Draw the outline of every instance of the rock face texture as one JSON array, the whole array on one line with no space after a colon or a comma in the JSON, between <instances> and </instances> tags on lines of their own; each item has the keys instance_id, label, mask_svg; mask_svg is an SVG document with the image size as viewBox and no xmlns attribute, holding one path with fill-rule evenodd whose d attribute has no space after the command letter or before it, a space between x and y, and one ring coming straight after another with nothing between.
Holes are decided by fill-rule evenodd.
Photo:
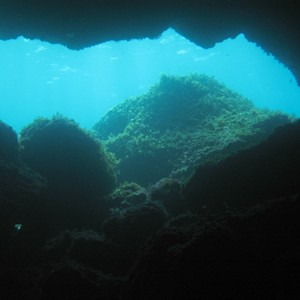
<instances>
[{"instance_id":1,"label":"rock face texture","mask_svg":"<svg viewBox=\"0 0 300 300\"><path fill-rule=\"evenodd\" d=\"M20 158L29 166L47 179L50 199L47 218L56 220L53 230L65 228L85 226L91 222L95 225L105 212L105 204L102 198L113 190L115 183L115 177L113 167L109 161L100 143L96 140L87 132L81 129L74 121L58 115L51 119L39 118L23 129L20 135ZM59 221L57 220L58 216L62 216Z\"/></svg>"},{"instance_id":2,"label":"rock face texture","mask_svg":"<svg viewBox=\"0 0 300 300\"><path fill-rule=\"evenodd\" d=\"M59 205L52 218L48 203L58 199L49 196L48 182L20 160L16 133L7 125L0 122L0 299L23 299L25 294L30 299L183 299L221 299L225 297L233 299L299 299L300 250L299 141L300 122L289 124L258 146L215 165L200 166L190 181L184 188L174 182L162 180L148 191L133 183L126 183L107 200L107 210L112 214L95 229L89 225L79 230L71 226L63 226L63 231L52 234L52 227L70 218L68 211ZM28 38L37 38L79 49L104 41L156 36L169 26L201 46L210 47L217 42L242 32L290 67L300 83L300 42L299 38L300 12L296 0L144 0L51 0L0 0L0 39L9 39L22 35ZM84 211L75 210L81 212L70 217L77 222ZM93 220L95 215L84 212L85 217ZM232 208L250 208L243 213ZM205 218L205 210L212 211ZM140 253L138 260L135 253ZM150 237L161 226L160 230ZM253 207L259 201L259 206Z\"/></svg>"},{"instance_id":3,"label":"rock face texture","mask_svg":"<svg viewBox=\"0 0 300 300\"><path fill-rule=\"evenodd\" d=\"M207 161L217 161L241 149L255 145L267 137L277 127L290 122L292 118L281 113L255 108L251 101L230 90L212 78L204 75L193 74L188 76L161 76L159 83L151 87L148 92L141 96L129 99L111 109L94 127L98 136L109 151L113 153L119 162L117 167L119 181L133 181L144 186L154 183L166 176L186 181L198 165Z\"/></svg>"},{"instance_id":4,"label":"rock face texture","mask_svg":"<svg viewBox=\"0 0 300 300\"><path fill-rule=\"evenodd\" d=\"M300 184L299 167L300 161L299 157L300 145L299 135L300 133L300 122L298 121L292 124L289 124L277 129L267 140L250 149L241 151L234 156L228 158L217 164L208 164L200 166L195 173L186 186L184 193L193 211L198 210L200 214L208 214L211 209L215 212L231 209L244 209L256 204L265 202L267 200L288 196L298 193Z\"/></svg>"},{"instance_id":5,"label":"rock face texture","mask_svg":"<svg viewBox=\"0 0 300 300\"><path fill-rule=\"evenodd\" d=\"M60 43L74 49L79 49L109 40L116 40L148 37L152 38L156 37L168 27L173 27L176 31L203 47L212 47L215 43L243 32L249 40L256 42L267 51L271 53L290 68L300 83L300 43L298 38L300 25L300 9L296 0L268 0L264 1L230 0L162 0L148 0L144 1L132 0L88 0L84 1L78 0L47 0L43 1L35 0L28 1L16 0L0 0L0 39L10 39L22 35L28 38L37 38L54 43Z\"/></svg>"}]
</instances>

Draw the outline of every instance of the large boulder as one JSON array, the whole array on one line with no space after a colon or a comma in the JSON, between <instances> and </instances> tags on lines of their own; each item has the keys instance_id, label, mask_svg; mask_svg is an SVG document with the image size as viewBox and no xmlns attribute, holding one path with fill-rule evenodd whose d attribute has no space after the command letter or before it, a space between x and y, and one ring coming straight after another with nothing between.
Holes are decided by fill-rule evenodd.
<instances>
[{"instance_id":1,"label":"large boulder","mask_svg":"<svg viewBox=\"0 0 300 300\"><path fill-rule=\"evenodd\" d=\"M83 130L73 121L60 116L55 116L51 119L37 119L21 131L20 140L20 151L21 159L38 172L48 180L49 192L51 200L49 203L49 219L53 218L57 224L62 223L59 227L66 228L73 228L77 226L87 226L102 216L105 212L106 207L103 198L106 194L110 193L114 187L115 183L115 177L112 164L99 142L89 134Z\"/></svg>"},{"instance_id":2,"label":"large boulder","mask_svg":"<svg viewBox=\"0 0 300 300\"><path fill-rule=\"evenodd\" d=\"M60 116L56 116L51 119L41 118L36 120L21 131L20 140L20 148L22 160L49 180L49 187L61 192L65 195L69 194L86 198L88 197L98 197L108 194L114 188L115 180L113 169L100 143L82 129L73 121Z\"/></svg>"},{"instance_id":3,"label":"large boulder","mask_svg":"<svg viewBox=\"0 0 300 300\"><path fill-rule=\"evenodd\" d=\"M271 199L300 193L300 175L299 171L300 167L300 121L282 126L265 141L250 149L244 150L220 162L216 163L204 164L198 167L195 173L186 185L183 192L186 198L188 204L191 209L205 215L228 210L245 209L255 204L264 202Z\"/></svg>"},{"instance_id":4,"label":"large boulder","mask_svg":"<svg viewBox=\"0 0 300 300\"><path fill-rule=\"evenodd\" d=\"M225 156L242 148L258 143L269 135L274 128L290 121L289 116L276 112L256 108L250 100L244 98L213 79L204 75L193 74L185 77L169 76L162 75L160 82L143 95L135 98L128 99L111 110L96 124L94 128L108 149L115 154L120 161L119 166L119 181L133 181L144 186L154 183L165 177L171 177L186 181L197 165L208 160L220 160Z\"/></svg>"}]
</instances>

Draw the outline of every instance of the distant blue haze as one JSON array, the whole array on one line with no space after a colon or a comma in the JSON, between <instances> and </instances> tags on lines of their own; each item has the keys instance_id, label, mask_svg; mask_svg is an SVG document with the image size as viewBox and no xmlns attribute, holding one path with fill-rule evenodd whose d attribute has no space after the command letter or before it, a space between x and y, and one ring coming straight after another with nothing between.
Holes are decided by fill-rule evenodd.
<instances>
[{"instance_id":1,"label":"distant blue haze","mask_svg":"<svg viewBox=\"0 0 300 300\"><path fill-rule=\"evenodd\" d=\"M60 45L54 45L36 40L29 40L21 37L16 40L0 41L0 119L10 125L17 131L29 123L36 117L41 116L48 117L57 112L74 119L83 127L90 128L112 107L130 97L145 93L149 87L158 81L161 74L173 74L182 75L197 72L209 75L224 83L230 88L250 99L258 106L287 112L300 117L300 89L290 71L275 59L266 53L254 43L250 43L242 34L235 38L227 40L210 49L203 49L178 34L170 28L157 39L153 40L148 39L117 42L109 42L78 51L70 50Z\"/></svg>"}]
</instances>

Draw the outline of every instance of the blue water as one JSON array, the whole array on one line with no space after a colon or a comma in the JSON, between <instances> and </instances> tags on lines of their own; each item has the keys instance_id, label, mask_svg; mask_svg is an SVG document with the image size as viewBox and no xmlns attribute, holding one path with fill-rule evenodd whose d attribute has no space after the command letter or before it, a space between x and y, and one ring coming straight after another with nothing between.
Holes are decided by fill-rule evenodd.
<instances>
[{"instance_id":1,"label":"blue water","mask_svg":"<svg viewBox=\"0 0 300 300\"><path fill-rule=\"evenodd\" d=\"M290 71L273 57L267 54L255 44L249 42L242 34L234 39L229 39L207 50L197 46L174 31L170 28L154 41L148 39L117 42L109 42L79 51L72 51L60 45L54 45L36 40L29 40L21 37L16 40L0 41L0 119L10 125L17 131L29 123L36 117L41 116L48 117L58 112L77 121L82 127L90 128L112 107L130 97L140 95L147 91L149 87L158 81L161 74L175 74L182 75L194 72L204 73L214 77L236 91L252 100L255 105L294 114L300 117L300 89Z\"/></svg>"}]
</instances>

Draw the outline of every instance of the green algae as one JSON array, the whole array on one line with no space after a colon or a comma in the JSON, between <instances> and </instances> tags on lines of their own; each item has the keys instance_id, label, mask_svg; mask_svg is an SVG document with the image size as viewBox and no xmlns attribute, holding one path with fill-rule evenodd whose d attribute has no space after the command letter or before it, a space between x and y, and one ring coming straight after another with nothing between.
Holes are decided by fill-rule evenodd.
<instances>
[{"instance_id":1,"label":"green algae","mask_svg":"<svg viewBox=\"0 0 300 300\"><path fill-rule=\"evenodd\" d=\"M20 149L21 159L32 168L48 179L50 186L56 193L59 192L65 198L95 198L110 193L115 184L115 180L114 167L112 163L113 159L113 155L108 155L99 141L91 134L87 131L80 128L76 122L63 116L58 114L49 119L47 118L37 118L30 124L22 129L20 136Z\"/></svg>"},{"instance_id":2,"label":"green algae","mask_svg":"<svg viewBox=\"0 0 300 300\"><path fill-rule=\"evenodd\" d=\"M93 127L107 149L114 153L119 162L119 181L129 180L144 185L155 182L164 177L169 176L185 180L189 177L197 165L211 160L217 161L240 149L254 145L267 137L276 127L292 121L291 117L283 113L255 107L252 102L231 90L211 77L198 74L192 74L184 77L162 75L159 83L154 86L145 94L138 97L128 99L111 110Z\"/></svg>"}]
</instances>

